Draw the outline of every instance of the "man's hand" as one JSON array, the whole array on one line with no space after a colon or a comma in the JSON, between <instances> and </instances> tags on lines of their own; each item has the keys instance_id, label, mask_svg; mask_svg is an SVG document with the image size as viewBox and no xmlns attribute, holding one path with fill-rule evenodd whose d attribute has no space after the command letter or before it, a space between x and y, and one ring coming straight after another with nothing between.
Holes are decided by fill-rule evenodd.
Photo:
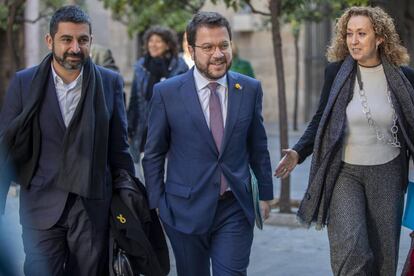
<instances>
[{"instance_id":1,"label":"man's hand","mask_svg":"<svg viewBox=\"0 0 414 276\"><path fill-rule=\"evenodd\" d=\"M293 169L295 168L299 161L299 155L295 150L289 149L285 149L281 151L283 152L281 153L285 154L284 156L279 163L275 171L274 176L278 177L279 178L286 178Z\"/></svg>"},{"instance_id":2,"label":"man's hand","mask_svg":"<svg viewBox=\"0 0 414 276\"><path fill-rule=\"evenodd\" d=\"M271 208L270 202L272 201L260 201L260 207L263 219L264 220L268 219L269 217L270 212Z\"/></svg>"}]
</instances>

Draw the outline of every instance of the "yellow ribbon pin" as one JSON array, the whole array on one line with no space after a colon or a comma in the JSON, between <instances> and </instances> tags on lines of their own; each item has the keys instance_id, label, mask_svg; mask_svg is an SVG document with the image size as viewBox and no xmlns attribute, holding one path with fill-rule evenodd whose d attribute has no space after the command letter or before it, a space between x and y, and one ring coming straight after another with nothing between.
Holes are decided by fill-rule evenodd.
<instances>
[{"instance_id":1,"label":"yellow ribbon pin","mask_svg":"<svg viewBox=\"0 0 414 276\"><path fill-rule=\"evenodd\" d=\"M122 224L126 223L126 218L121 214L120 214L116 217Z\"/></svg>"}]
</instances>

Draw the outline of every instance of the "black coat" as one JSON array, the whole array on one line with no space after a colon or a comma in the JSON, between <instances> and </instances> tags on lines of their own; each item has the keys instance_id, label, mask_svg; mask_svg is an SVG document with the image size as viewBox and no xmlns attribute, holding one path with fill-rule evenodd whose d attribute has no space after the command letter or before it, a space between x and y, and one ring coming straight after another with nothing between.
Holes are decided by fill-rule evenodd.
<instances>
[{"instance_id":1,"label":"black coat","mask_svg":"<svg viewBox=\"0 0 414 276\"><path fill-rule=\"evenodd\" d=\"M134 273L138 272L147 276L163 276L169 274L170 266L168 249L164 233L155 210L150 210L148 206L145 187L137 178L131 176L125 171L120 170L114 174L114 183L113 181L114 193L112 199L111 208L110 225L112 252L109 260L116 261L119 248L126 253Z\"/></svg>"},{"instance_id":2,"label":"black coat","mask_svg":"<svg viewBox=\"0 0 414 276\"><path fill-rule=\"evenodd\" d=\"M145 66L145 58L143 57L138 60L134 66L134 76L131 89L129 105L127 114L128 122L128 134L131 139L131 153L135 162L139 163L139 156L143 149L146 139L147 125L148 121L149 105L148 86L153 75ZM181 57L173 57L170 62L166 78L170 78L186 72L188 71L188 67L185 62Z\"/></svg>"}]
</instances>

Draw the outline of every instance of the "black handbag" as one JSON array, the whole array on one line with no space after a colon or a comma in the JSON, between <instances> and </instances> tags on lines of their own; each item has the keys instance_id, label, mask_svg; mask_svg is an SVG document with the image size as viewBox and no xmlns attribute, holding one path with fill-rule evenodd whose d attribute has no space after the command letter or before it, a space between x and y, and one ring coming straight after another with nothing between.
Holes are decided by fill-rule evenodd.
<instances>
[{"instance_id":1,"label":"black handbag","mask_svg":"<svg viewBox=\"0 0 414 276\"><path fill-rule=\"evenodd\" d=\"M131 263L130 258L126 252L126 251L119 247L117 243L114 240L113 259L112 267L113 269L114 275L119 276L130 276L139 275L139 272L138 274L134 274L134 270Z\"/></svg>"}]
</instances>

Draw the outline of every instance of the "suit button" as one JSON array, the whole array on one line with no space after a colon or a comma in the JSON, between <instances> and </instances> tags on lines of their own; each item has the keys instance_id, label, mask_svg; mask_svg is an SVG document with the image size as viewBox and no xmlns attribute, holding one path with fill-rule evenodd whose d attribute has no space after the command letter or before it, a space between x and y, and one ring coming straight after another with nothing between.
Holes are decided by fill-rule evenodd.
<instances>
[{"instance_id":1,"label":"suit button","mask_svg":"<svg viewBox=\"0 0 414 276\"><path fill-rule=\"evenodd\" d=\"M312 199L311 198L310 192L309 194L308 191L305 195L305 198L308 200Z\"/></svg>"}]
</instances>

